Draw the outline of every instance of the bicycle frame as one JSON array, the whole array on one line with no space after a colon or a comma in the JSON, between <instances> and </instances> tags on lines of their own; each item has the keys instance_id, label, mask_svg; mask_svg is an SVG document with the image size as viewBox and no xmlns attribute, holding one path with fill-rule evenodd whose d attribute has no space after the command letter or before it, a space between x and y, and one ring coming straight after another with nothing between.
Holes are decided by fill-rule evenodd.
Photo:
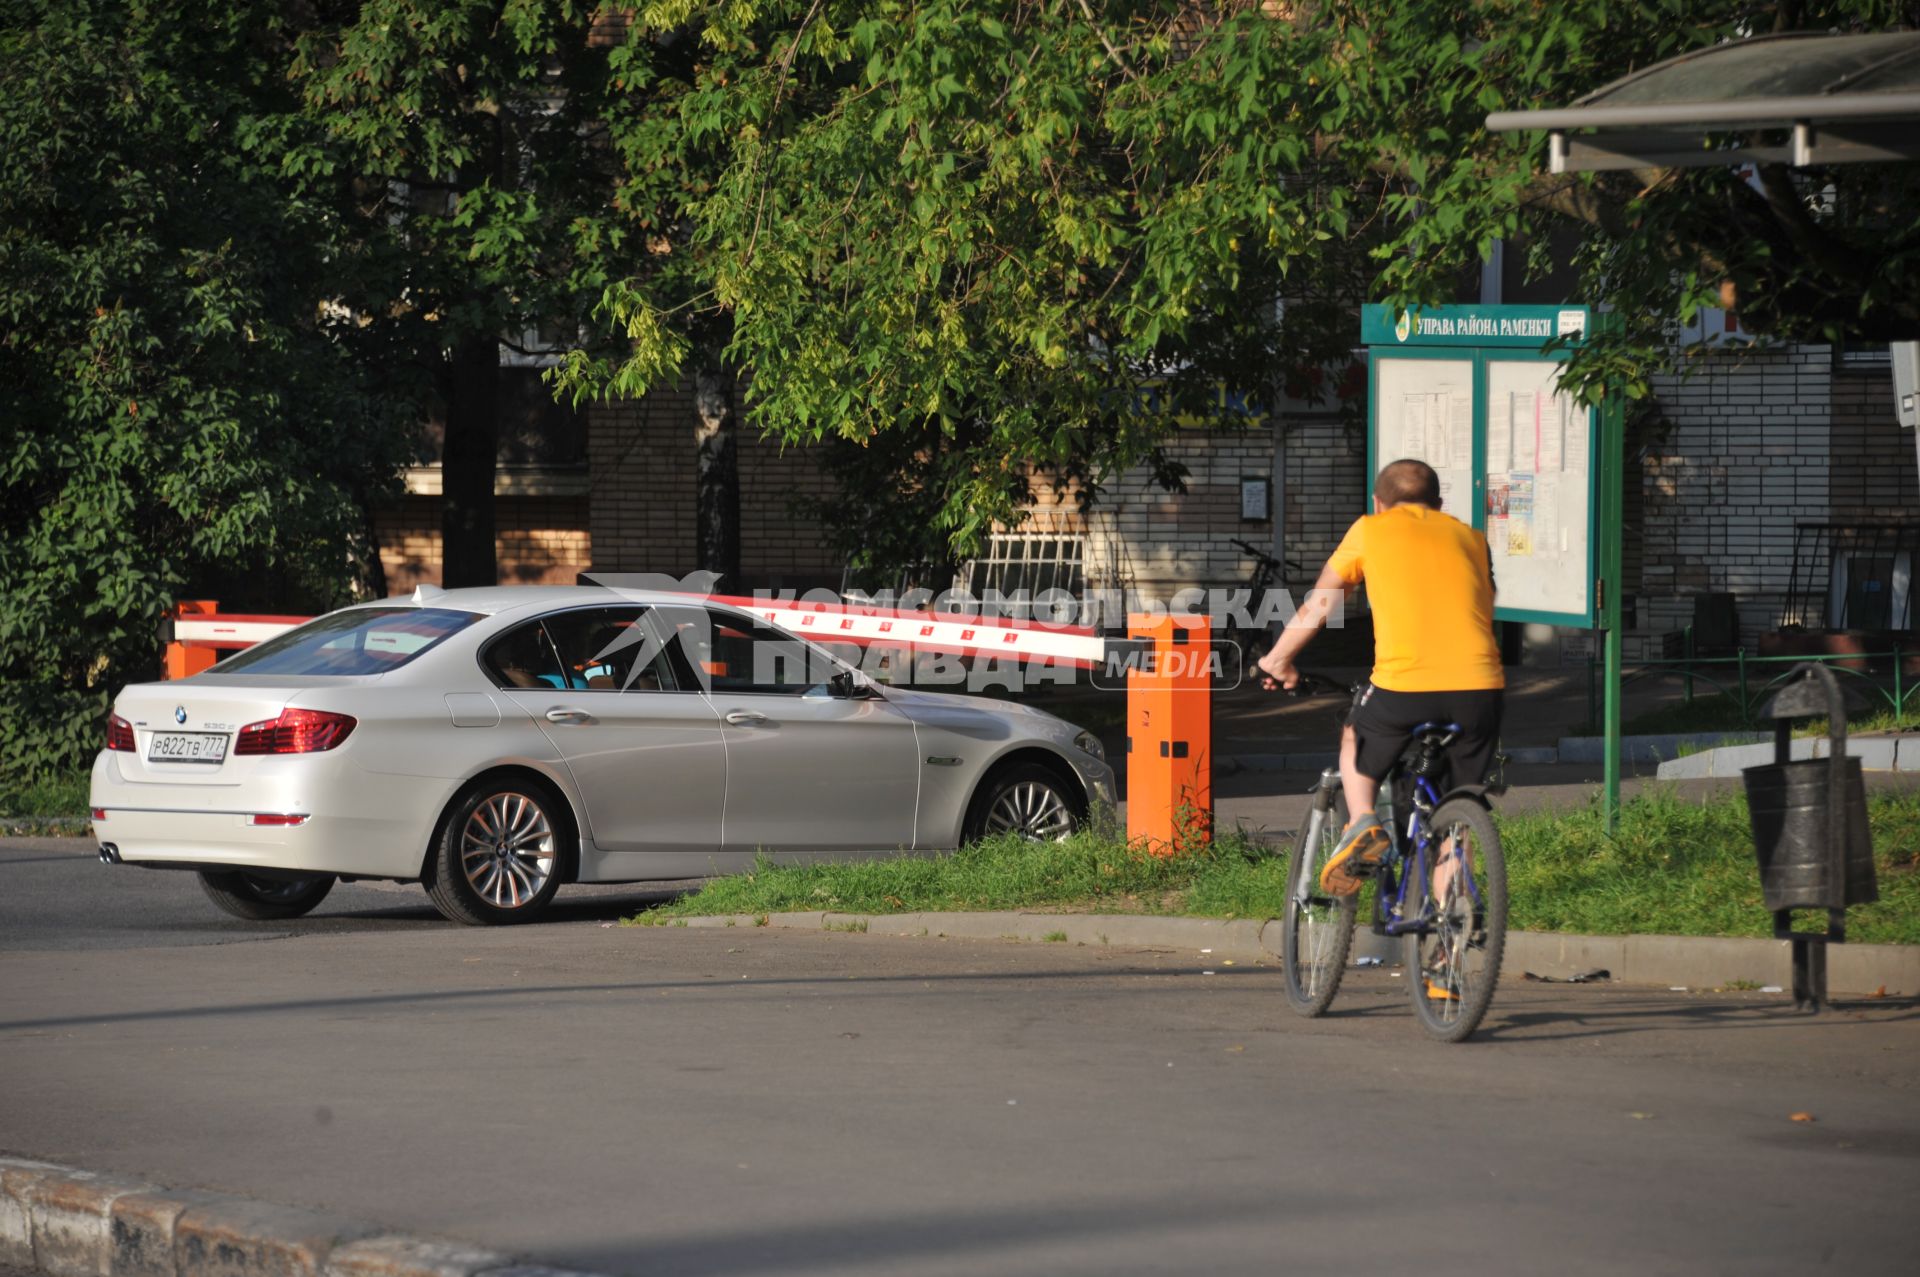
<instances>
[{"instance_id":1,"label":"bicycle frame","mask_svg":"<svg viewBox=\"0 0 1920 1277\"><path fill-rule=\"evenodd\" d=\"M1389 797L1389 809L1398 817L1398 786L1411 781L1405 833L1390 822L1391 851L1382 862L1378 884L1373 932L1384 935L1429 934L1432 930L1425 908L1417 919L1404 917L1409 882L1429 882L1429 861L1434 858L1435 842L1429 820L1443 797L1428 774L1409 762L1417 752L1427 751L1429 741L1436 734L1458 735L1462 728L1455 723L1429 722L1415 727L1407 749L1382 781ZM1316 846L1332 803L1330 799L1315 802L1310 814L1305 846ZM1324 769L1314 789L1330 793L1340 780L1337 768ZM1467 885L1477 911L1482 905L1478 882L1468 873ZM1311 895L1312 886L1303 880L1300 890Z\"/></svg>"}]
</instances>

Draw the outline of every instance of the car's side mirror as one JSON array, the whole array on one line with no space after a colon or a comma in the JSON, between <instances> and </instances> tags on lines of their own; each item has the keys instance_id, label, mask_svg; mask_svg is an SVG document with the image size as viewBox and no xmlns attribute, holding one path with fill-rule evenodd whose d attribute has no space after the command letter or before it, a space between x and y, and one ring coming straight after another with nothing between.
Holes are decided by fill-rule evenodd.
<instances>
[{"instance_id":1,"label":"car's side mirror","mask_svg":"<svg viewBox=\"0 0 1920 1277\"><path fill-rule=\"evenodd\" d=\"M831 696L843 699L867 699L877 697L877 691L857 674L849 670L842 670L832 675L827 682Z\"/></svg>"}]
</instances>

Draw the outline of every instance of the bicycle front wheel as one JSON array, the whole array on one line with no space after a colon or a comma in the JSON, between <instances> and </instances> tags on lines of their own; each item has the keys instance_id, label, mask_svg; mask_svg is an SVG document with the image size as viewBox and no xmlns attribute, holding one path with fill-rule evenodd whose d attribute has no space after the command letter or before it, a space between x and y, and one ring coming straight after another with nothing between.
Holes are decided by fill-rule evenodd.
<instances>
[{"instance_id":1,"label":"bicycle front wheel","mask_svg":"<svg viewBox=\"0 0 1920 1277\"><path fill-rule=\"evenodd\" d=\"M1477 800L1457 799L1441 804L1431 819L1433 859L1429 882L1409 882L1406 898L1420 907L1413 915L1426 919L1425 935L1415 931L1406 936L1405 970L1416 1015L1423 1029L1438 1040L1459 1043L1475 1032L1491 1002L1502 964L1507 914L1507 888L1503 854L1490 811Z\"/></svg>"},{"instance_id":2,"label":"bicycle front wheel","mask_svg":"<svg viewBox=\"0 0 1920 1277\"><path fill-rule=\"evenodd\" d=\"M1303 1016L1316 1017L1326 1012L1339 988L1351 946L1355 926L1357 894L1334 898L1320 891L1320 873L1331 858L1345 824L1345 802L1336 792L1327 806L1318 794L1295 840L1283 919L1282 956L1287 994L1292 1007Z\"/></svg>"}]
</instances>

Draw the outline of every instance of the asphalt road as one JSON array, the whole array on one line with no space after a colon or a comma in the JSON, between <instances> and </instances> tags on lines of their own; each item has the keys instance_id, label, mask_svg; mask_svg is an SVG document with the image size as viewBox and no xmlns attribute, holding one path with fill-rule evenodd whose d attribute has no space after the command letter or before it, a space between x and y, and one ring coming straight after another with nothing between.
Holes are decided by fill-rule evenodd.
<instances>
[{"instance_id":1,"label":"asphalt road","mask_svg":"<svg viewBox=\"0 0 1920 1277\"><path fill-rule=\"evenodd\" d=\"M90 839L0 839L0 953L16 950L95 950L232 944L299 936L367 932L444 931L448 926L418 884L367 882L336 885L315 913L294 923L258 923L232 918L212 904L191 872L99 864ZM564 887L551 909L551 918L572 922L608 921L628 917L694 883Z\"/></svg>"},{"instance_id":2,"label":"asphalt road","mask_svg":"<svg viewBox=\"0 0 1920 1277\"><path fill-rule=\"evenodd\" d=\"M637 895L614 893L541 925L477 931L439 922L414 889L342 888L309 923L256 927L219 920L188 878L100 866L70 842L0 842L0 1150L322 1208L571 1265L632 1274L1335 1272L1414 1266L1430 1272L1911 1272L1911 1202L1920 1183L1920 1003L1881 999L1808 1020L1766 995L1507 983L1478 1041L1448 1049L1420 1039L1392 972L1357 972L1332 1017L1307 1023L1286 1011L1274 969L1217 966L1204 954L784 931L606 927Z\"/></svg>"}]
</instances>

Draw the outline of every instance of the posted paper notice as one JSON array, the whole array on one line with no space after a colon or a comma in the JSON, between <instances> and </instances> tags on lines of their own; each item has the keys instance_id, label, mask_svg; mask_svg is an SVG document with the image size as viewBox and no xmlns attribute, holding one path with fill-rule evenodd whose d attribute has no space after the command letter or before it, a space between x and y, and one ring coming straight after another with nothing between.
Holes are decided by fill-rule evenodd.
<instances>
[{"instance_id":1,"label":"posted paper notice","mask_svg":"<svg viewBox=\"0 0 1920 1277\"><path fill-rule=\"evenodd\" d=\"M1529 393L1514 393L1512 406L1513 440L1511 466L1514 471L1531 472L1536 469L1538 426L1537 394Z\"/></svg>"}]
</instances>

